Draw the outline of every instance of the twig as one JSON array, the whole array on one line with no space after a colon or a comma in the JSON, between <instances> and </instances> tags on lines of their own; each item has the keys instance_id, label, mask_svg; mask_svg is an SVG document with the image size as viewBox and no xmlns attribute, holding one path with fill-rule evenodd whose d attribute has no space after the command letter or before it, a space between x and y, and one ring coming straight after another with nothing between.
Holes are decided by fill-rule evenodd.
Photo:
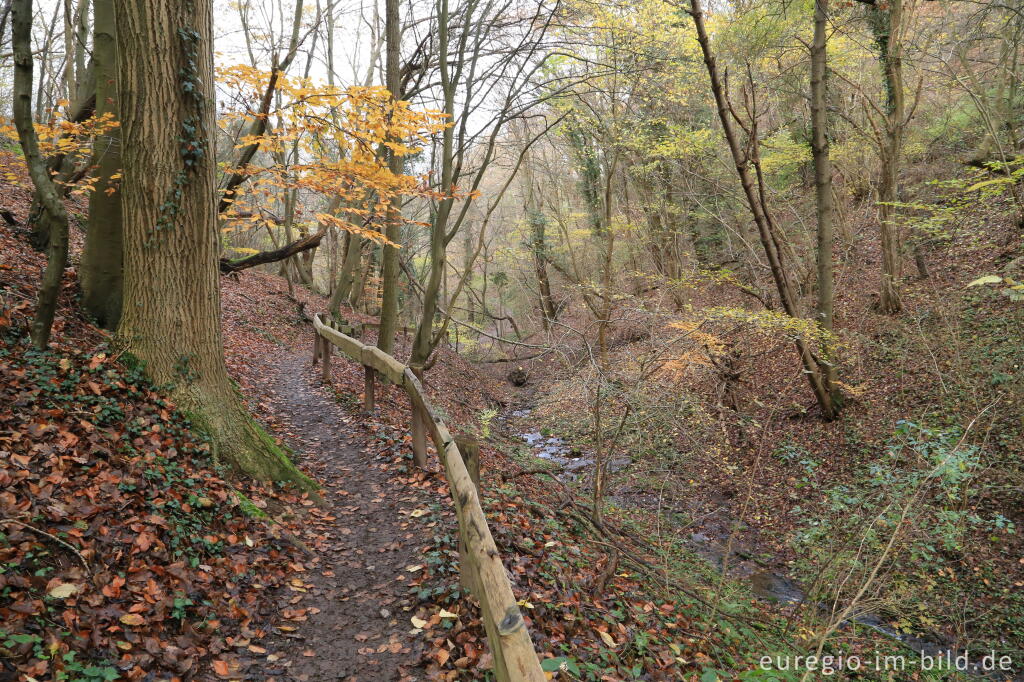
<instances>
[{"instance_id":1,"label":"twig","mask_svg":"<svg viewBox=\"0 0 1024 682\"><path fill-rule=\"evenodd\" d=\"M0 519L0 523L12 523L46 537L65 547L75 554L80 561L87 572L91 575L91 570L86 560L83 556L74 546L63 540L47 532L15 519Z\"/></svg>"},{"instance_id":2,"label":"twig","mask_svg":"<svg viewBox=\"0 0 1024 682\"><path fill-rule=\"evenodd\" d=\"M500 475L503 481L505 481L523 476L530 475L546 474L556 478L556 475L564 473L564 470L560 468L535 468L533 469L528 469L515 472L502 472Z\"/></svg>"}]
</instances>

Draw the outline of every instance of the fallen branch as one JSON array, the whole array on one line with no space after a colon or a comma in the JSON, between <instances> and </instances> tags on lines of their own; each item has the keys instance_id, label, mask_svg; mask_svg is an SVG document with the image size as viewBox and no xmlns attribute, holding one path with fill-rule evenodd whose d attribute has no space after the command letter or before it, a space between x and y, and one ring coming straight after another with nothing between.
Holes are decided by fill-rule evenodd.
<instances>
[{"instance_id":1,"label":"fallen branch","mask_svg":"<svg viewBox=\"0 0 1024 682\"><path fill-rule=\"evenodd\" d=\"M311 249L318 247L326 233L326 227L316 233L300 239L276 250L260 252L241 259L220 258L220 270L222 274L227 274L269 263L277 262Z\"/></svg>"},{"instance_id":2,"label":"fallen branch","mask_svg":"<svg viewBox=\"0 0 1024 682\"><path fill-rule=\"evenodd\" d=\"M522 357L501 358L495 359L478 361L482 364L516 363L542 357L548 353L548 351Z\"/></svg>"},{"instance_id":3,"label":"fallen branch","mask_svg":"<svg viewBox=\"0 0 1024 682\"><path fill-rule=\"evenodd\" d=\"M85 558L74 546L59 538L47 532L15 519L0 519L0 523L12 523L33 532L46 537L63 546L70 550L81 562L87 573L91 575L91 570Z\"/></svg>"},{"instance_id":4,"label":"fallen branch","mask_svg":"<svg viewBox=\"0 0 1024 682\"><path fill-rule=\"evenodd\" d=\"M505 481L528 475L533 475L546 474L554 478L556 478L558 474L564 473L564 470L560 468L552 468L541 468L527 469L514 472L504 472L500 473L500 477Z\"/></svg>"}]
</instances>

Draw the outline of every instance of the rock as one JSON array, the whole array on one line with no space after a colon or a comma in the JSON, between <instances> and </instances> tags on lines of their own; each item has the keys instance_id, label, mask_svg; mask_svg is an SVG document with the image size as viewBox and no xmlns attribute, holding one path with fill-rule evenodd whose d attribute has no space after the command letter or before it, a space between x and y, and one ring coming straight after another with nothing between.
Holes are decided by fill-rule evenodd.
<instances>
[{"instance_id":1,"label":"rock","mask_svg":"<svg viewBox=\"0 0 1024 682\"><path fill-rule=\"evenodd\" d=\"M508 381L515 386L520 387L526 385L529 377L528 373L521 367L517 367L510 371L507 376Z\"/></svg>"}]
</instances>

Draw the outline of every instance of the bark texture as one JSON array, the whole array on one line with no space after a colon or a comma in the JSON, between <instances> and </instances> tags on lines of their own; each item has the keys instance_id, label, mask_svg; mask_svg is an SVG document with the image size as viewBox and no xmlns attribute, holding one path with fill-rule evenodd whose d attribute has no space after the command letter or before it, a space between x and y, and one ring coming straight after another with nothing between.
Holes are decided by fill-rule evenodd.
<instances>
[{"instance_id":1,"label":"bark texture","mask_svg":"<svg viewBox=\"0 0 1024 682\"><path fill-rule=\"evenodd\" d=\"M123 278L123 235L120 184L114 176L121 172L121 136L119 128L115 128L95 140L93 147L93 162L97 179L96 190L90 195L88 228L82 259L80 276L83 293L82 306L103 328L116 329L121 315ZM117 100L117 53L114 0L94 0L94 39L93 60L96 79L96 115L101 116L109 113L119 120L120 116Z\"/></svg>"},{"instance_id":2,"label":"bark texture","mask_svg":"<svg viewBox=\"0 0 1024 682\"><path fill-rule=\"evenodd\" d=\"M173 398L211 438L217 455L237 471L264 480L292 481L307 489L314 487L248 415L229 379L222 355L219 296L216 187L212 140L213 116L212 0L194 0L178 3L154 3L149 0L123 0L117 7L118 74L122 123L125 305L117 334L121 346L142 364L149 378L159 385L170 385Z\"/></svg>"},{"instance_id":3,"label":"bark texture","mask_svg":"<svg viewBox=\"0 0 1024 682\"><path fill-rule=\"evenodd\" d=\"M389 354L393 352L395 334L397 327L399 307L399 254L396 246L384 245L382 249L382 302L380 316L380 326L377 346L384 352ZM393 97L397 100L401 98L400 49L400 31L399 0L386 0L386 74L387 86ZM400 242L401 222L400 197L393 197L387 218L386 236L394 245ZM389 171L396 174L402 173L404 164L403 159L392 151L388 150Z\"/></svg>"}]
</instances>

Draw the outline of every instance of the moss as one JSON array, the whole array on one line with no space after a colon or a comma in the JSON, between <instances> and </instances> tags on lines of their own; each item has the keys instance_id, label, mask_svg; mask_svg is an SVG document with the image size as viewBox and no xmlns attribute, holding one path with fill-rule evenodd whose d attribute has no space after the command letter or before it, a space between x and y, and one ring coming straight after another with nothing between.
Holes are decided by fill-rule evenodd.
<instances>
[{"instance_id":1,"label":"moss","mask_svg":"<svg viewBox=\"0 0 1024 682\"><path fill-rule=\"evenodd\" d=\"M179 409L179 411L187 420L190 431L201 441L212 444L213 440L211 432L199 414L189 410Z\"/></svg>"},{"instance_id":2,"label":"moss","mask_svg":"<svg viewBox=\"0 0 1024 682\"><path fill-rule=\"evenodd\" d=\"M278 444L262 425L252 419L252 427L256 434L264 451L276 460L287 475L285 476L274 475L270 477L275 481L294 484L301 490L312 493L317 491L321 488L314 480L304 474L297 468L292 460L294 453L286 446Z\"/></svg>"},{"instance_id":3,"label":"moss","mask_svg":"<svg viewBox=\"0 0 1024 682\"><path fill-rule=\"evenodd\" d=\"M248 497L238 490L234 488L233 492L239 507L247 516L262 520L271 520L269 516L255 505Z\"/></svg>"},{"instance_id":4,"label":"moss","mask_svg":"<svg viewBox=\"0 0 1024 682\"><path fill-rule=\"evenodd\" d=\"M229 418L218 422L196 411L182 411L190 422L190 429L210 443L214 460L231 468L236 474L248 476L261 481L271 481L294 486L304 492L316 494L320 487L315 481L298 470L291 458L288 450L275 442L274 438L254 419L240 406L234 419Z\"/></svg>"}]
</instances>

